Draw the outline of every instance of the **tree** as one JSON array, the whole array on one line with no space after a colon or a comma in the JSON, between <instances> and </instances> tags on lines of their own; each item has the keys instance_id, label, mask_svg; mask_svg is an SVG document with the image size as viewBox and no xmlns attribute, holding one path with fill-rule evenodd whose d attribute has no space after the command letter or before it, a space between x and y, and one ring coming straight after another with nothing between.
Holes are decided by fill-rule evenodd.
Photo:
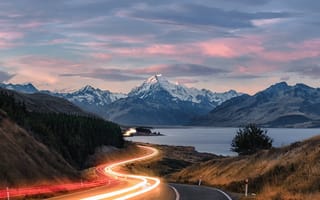
<instances>
[{"instance_id":1,"label":"tree","mask_svg":"<svg viewBox=\"0 0 320 200\"><path fill-rule=\"evenodd\" d=\"M270 138L267 134L267 130L264 130L258 127L254 124L249 124L244 127L245 128L240 128L237 132L235 137L233 139L231 145L231 150L238 153L240 155L249 155L263 149L270 149L272 146L273 139Z\"/></svg>"}]
</instances>

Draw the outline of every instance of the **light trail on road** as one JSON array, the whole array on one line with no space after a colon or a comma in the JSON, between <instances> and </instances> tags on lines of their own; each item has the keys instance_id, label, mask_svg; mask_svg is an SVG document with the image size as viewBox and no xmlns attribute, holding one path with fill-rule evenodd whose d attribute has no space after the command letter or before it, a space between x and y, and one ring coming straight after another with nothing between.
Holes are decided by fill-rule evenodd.
<instances>
[{"instance_id":1,"label":"light trail on road","mask_svg":"<svg viewBox=\"0 0 320 200\"><path fill-rule=\"evenodd\" d=\"M131 159L115 163L108 165L101 165L95 168L98 176L99 176L98 180L78 183L71 183L55 185L34 186L30 187L22 188L18 188L0 189L0 199L7 198L8 194L12 197L30 196L42 194L46 194L59 192L63 191L63 192L79 190L83 190L81 197L75 199L90 200L98 200L105 199L120 200L129 199L141 195L154 189L158 187L160 183L160 179L152 177L135 175L129 174L123 174L119 172L113 171L114 168L130 163L144 160L152 158L159 154L158 150L154 148L145 146L139 146L139 147L144 149L148 152L146 155ZM97 195L93 195L89 192L85 192L91 188L101 187L102 186L107 187L107 192L102 192ZM109 191L116 185L121 185L120 182L126 182L127 186L114 191ZM70 199L69 196L65 198L61 197L61 199ZM121 181L120 178L126 179L126 181Z\"/></svg>"},{"instance_id":2,"label":"light trail on road","mask_svg":"<svg viewBox=\"0 0 320 200\"><path fill-rule=\"evenodd\" d=\"M99 200L111 198L115 200L123 200L132 198L141 195L154 189L159 186L160 182L161 182L159 178L144 176L127 174L123 174L119 172L113 171L114 168L125 165L126 164L138 161L149 159L158 155L158 150L154 148L145 146L141 146L139 145L140 148L143 148L152 152L152 153L136 158L131 159L119 162L109 165L104 168L106 175L109 175L117 177L121 177L127 179L138 181L138 182L133 185L129 187L111 192L109 192L89 197L83 198L80 200Z\"/></svg>"},{"instance_id":3,"label":"light trail on road","mask_svg":"<svg viewBox=\"0 0 320 200\"><path fill-rule=\"evenodd\" d=\"M83 189L87 189L96 187L108 184L109 185L114 185L118 183L118 181L113 179L109 179L105 177L103 178L105 179L100 179L95 181L72 183L53 185L48 185L38 186L19 188L14 188L4 189L0 190L0 199L6 199L8 196L13 197L30 196L42 194L47 194L59 192L68 192Z\"/></svg>"}]
</instances>

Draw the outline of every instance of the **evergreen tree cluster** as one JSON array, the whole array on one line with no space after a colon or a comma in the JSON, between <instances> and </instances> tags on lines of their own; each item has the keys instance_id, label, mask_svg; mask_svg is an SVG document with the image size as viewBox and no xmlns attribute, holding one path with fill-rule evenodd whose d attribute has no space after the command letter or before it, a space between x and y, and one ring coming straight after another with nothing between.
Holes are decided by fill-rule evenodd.
<instances>
[{"instance_id":1,"label":"evergreen tree cluster","mask_svg":"<svg viewBox=\"0 0 320 200\"><path fill-rule=\"evenodd\" d=\"M254 124L249 124L244 127L245 128L240 128L233 139L231 145L231 150L238 153L240 155L248 155L253 154L260 150L273 148L272 147L273 140L267 135L267 131L262 129L258 127Z\"/></svg>"},{"instance_id":2,"label":"evergreen tree cluster","mask_svg":"<svg viewBox=\"0 0 320 200\"><path fill-rule=\"evenodd\" d=\"M80 116L58 113L44 113L28 112L24 103L22 102L17 102L13 96L4 92L0 92L0 109L6 112L9 117L27 130L32 133L35 138L49 147L52 148L63 156L69 163L78 168L83 168L86 160L89 155L94 153L96 147L104 145L112 145L120 148L123 147L124 143L120 127L116 124L104 120L99 118Z\"/></svg>"}]
</instances>

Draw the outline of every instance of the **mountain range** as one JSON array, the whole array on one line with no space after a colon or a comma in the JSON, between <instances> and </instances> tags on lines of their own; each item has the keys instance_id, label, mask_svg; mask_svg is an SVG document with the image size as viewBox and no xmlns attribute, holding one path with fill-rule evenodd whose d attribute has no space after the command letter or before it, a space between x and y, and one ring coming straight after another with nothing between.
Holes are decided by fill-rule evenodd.
<instances>
[{"instance_id":1,"label":"mountain range","mask_svg":"<svg viewBox=\"0 0 320 200\"><path fill-rule=\"evenodd\" d=\"M277 83L251 96L231 90L224 93L216 93L203 89L189 88L183 85L171 83L164 77L160 75L156 75L147 79L139 86L134 88L127 94L113 93L107 90L101 90L90 86L86 86L77 91L69 93L56 93L48 91L40 91L30 84L24 85L2 84L0 86L26 93L44 93L63 98L75 104L84 110L98 115L106 119L125 125L186 125L232 127L242 126L248 123L254 123L268 127L320 127L320 88L313 88L301 83L291 86L284 82Z\"/></svg>"},{"instance_id":2,"label":"mountain range","mask_svg":"<svg viewBox=\"0 0 320 200\"><path fill-rule=\"evenodd\" d=\"M229 100L223 103L218 107L214 109L208 114L199 118L195 119L192 123L196 125L213 126L233 126L235 127L244 125L248 123L254 123L268 127L320 127L320 88L313 88L301 83L290 87L285 81L271 86L268 88L252 96L244 95Z\"/></svg>"},{"instance_id":3,"label":"mountain range","mask_svg":"<svg viewBox=\"0 0 320 200\"><path fill-rule=\"evenodd\" d=\"M77 91L68 93L60 93L48 91L40 91L30 84L23 85L1 84L0 87L26 93L44 93L63 98L71 102L88 112L96 114L106 119L119 123L128 125L132 124L137 125L181 125L189 123L190 119L206 114L220 104L231 98L243 95L233 90L223 93L215 93L204 89L200 90L195 88L189 88L183 85L171 83L166 78L161 75L154 75L146 80L140 85L127 94L113 93L107 90L103 90L89 86L86 86Z\"/></svg>"}]
</instances>

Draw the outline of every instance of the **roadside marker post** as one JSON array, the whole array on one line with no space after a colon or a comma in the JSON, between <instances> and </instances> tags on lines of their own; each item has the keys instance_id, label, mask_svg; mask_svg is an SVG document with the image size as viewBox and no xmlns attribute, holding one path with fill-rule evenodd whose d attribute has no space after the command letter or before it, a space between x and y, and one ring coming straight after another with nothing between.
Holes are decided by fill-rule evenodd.
<instances>
[{"instance_id":1,"label":"roadside marker post","mask_svg":"<svg viewBox=\"0 0 320 200\"><path fill-rule=\"evenodd\" d=\"M198 183L198 186L200 186L202 182L202 178L201 180L202 176L201 175Z\"/></svg>"},{"instance_id":2,"label":"roadside marker post","mask_svg":"<svg viewBox=\"0 0 320 200\"><path fill-rule=\"evenodd\" d=\"M248 181L250 180L246 179L245 182L245 197L249 196L248 195Z\"/></svg>"},{"instance_id":3,"label":"roadside marker post","mask_svg":"<svg viewBox=\"0 0 320 200\"><path fill-rule=\"evenodd\" d=\"M7 194L7 200L10 200L9 188L7 186L6 190Z\"/></svg>"}]
</instances>

